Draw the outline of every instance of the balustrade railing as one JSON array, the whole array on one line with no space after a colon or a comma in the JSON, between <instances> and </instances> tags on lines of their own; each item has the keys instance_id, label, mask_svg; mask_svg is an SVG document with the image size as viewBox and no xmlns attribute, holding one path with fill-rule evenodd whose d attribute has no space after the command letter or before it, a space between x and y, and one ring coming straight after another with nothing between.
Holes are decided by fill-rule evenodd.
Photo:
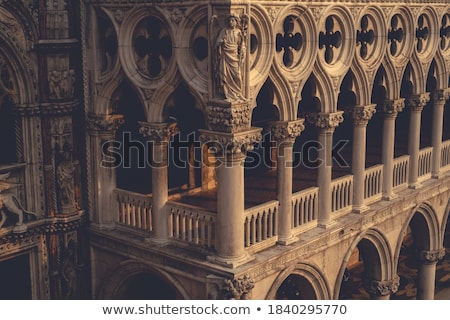
<instances>
[{"instance_id":1,"label":"balustrade railing","mask_svg":"<svg viewBox=\"0 0 450 320\"><path fill-rule=\"evenodd\" d=\"M302 226L310 225L317 221L318 207L318 187L311 188L294 193L292 199L292 210L293 220L292 222L293 228L304 227Z\"/></svg>"},{"instance_id":2,"label":"balustrade railing","mask_svg":"<svg viewBox=\"0 0 450 320\"><path fill-rule=\"evenodd\" d=\"M418 174L419 179L420 177L425 178L431 175L431 171L432 155L433 147L429 147L427 148L422 149L419 151Z\"/></svg>"},{"instance_id":3,"label":"balustrade railing","mask_svg":"<svg viewBox=\"0 0 450 320\"><path fill-rule=\"evenodd\" d=\"M275 240L276 242L278 212L279 202L274 200L245 210L244 231L244 235L245 247L249 247L258 243L262 243L268 240L274 240L267 244L268 246L272 245Z\"/></svg>"},{"instance_id":4,"label":"balustrade railing","mask_svg":"<svg viewBox=\"0 0 450 320\"><path fill-rule=\"evenodd\" d=\"M447 140L442 143L441 156L441 167L445 167L450 166L450 140Z\"/></svg>"},{"instance_id":5,"label":"balustrade railing","mask_svg":"<svg viewBox=\"0 0 450 320\"><path fill-rule=\"evenodd\" d=\"M215 238L216 214L201 208L173 201L169 201L166 206L168 214L169 224L169 237L172 239L187 243L194 245L212 248L215 246Z\"/></svg>"},{"instance_id":6,"label":"balustrade railing","mask_svg":"<svg viewBox=\"0 0 450 320\"><path fill-rule=\"evenodd\" d=\"M331 206L333 213L341 213L351 211L352 200L353 194L353 175L348 175L343 177L333 180L331 184L332 200Z\"/></svg>"},{"instance_id":7,"label":"balustrade railing","mask_svg":"<svg viewBox=\"0 0 450 320\"><path fill-rule=\"evenodd\" d=\"M151 196L132 192L120 189L114 189L114 195L117 202L117 214L116 223L137 230L151 233L153 229L152 220L152 200Z\"/></svg>"},{"instance_id":8,"label":"balustrade railing","mask_svg":"<svg viewBox=\"0 0 450 320\"><path fill-rule=\"evenodd\" d=\"M372 203L381 199L382 195L382 186L383 168L383 164L379 165L376 165L366 169L365 171L364 186L364 195L365 203L368 204Z\"/></svg>"},{"instance_id":9,"label":"balustrade railing","mask_svg":"<svg viewBox=\"0 0 450 320\"><path fill-rule=\"evenodd\" d=\"M409 166L409 155L405 155L394 159L393 168L393 188L399 189L398 188L406 187L407 185L409 173L408 174Z\"/></svg>"}]
</instances>

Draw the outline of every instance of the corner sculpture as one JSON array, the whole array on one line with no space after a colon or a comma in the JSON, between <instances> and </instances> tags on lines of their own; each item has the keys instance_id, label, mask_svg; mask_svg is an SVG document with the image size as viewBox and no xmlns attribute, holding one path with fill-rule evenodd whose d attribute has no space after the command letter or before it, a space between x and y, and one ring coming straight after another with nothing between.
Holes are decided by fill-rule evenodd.
<instances>
[{"instance_id":1,"label":"corner sculpture","mask_svg":"<svg viewBox=\"0 0 450 320\"><path fill-rule=\"evenodd\" d=\"M29 211L25 210L20 202L14 194L9 190L17 186L17 184L6 181L9 177L10 173L0 174L0 212L1 216L0 225L0 229L4 225L7 219L6 212L14 214L18 216L17 226L22 226L24 221L24 216L27 215L37 218L37 214Z\"/></svg>"},{"instance_id":2,"label":"corner sculpture","mask_svg":"<svg viewBox=\"0 0 450 320\"><path fill-rule=\"evenodd\" d=\"M246 53L246 41L247 23L245 17L242 19L232 13L226 20L226 26L220 32L215 42L214 72L215 76L216 84L219 93L224 97L226 101L232 102L245 101L243 79L243 70L245 65Z\"/></svg>"}]
</instances>

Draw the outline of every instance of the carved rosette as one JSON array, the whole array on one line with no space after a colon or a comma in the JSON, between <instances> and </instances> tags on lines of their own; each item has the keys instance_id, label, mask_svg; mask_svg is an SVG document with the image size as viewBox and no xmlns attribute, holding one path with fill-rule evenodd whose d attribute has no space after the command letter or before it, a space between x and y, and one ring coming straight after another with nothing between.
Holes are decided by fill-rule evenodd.
<instances>
[{"instance_id":1,"label":"carved rosette","mask_svg":"<svg viewBox=\"0 0 450 320\"><path fill-rule=\"evenodd\" d=\"M405 99L403 98L399 98L401 99L388 100L387 99L381 107L381 111L388 117L395 118L398 114L399 112L403 111L403 110L405 106Z\"/></svg>"},{"instance_id":2,"label":"carved rosette","mask_svg":"<svg viewBox=\"0 0 450 320\"><path fill-rule=\"evenodd\" d=\"M155 123L139 122L140 128L139 130L140 134L144 136L149 141L156 144L167 143L170 141L171 137L178 133L178 128L176 127L176 123Z\"/></svg>"},{"instance_id":3,"label":"carved rosette","mask_svg":"<svg viewBox=\"0 0 450 320\"><path fill-rule=\"evenodd\" d=\"M411 107L412 111L421 112L425 106L430 100L430 94L431 93L427 92L426 93L418 94L414 94L409 97L407 101L408 105Z\"/></svg>"},{"instance_id":4,"label":"carved rosette","mask_svg":"<svg viewBox=\"0 0 450 320\"><path fill-rule=\"evenodd\" d=\"M420 252L420 258L423 263L428 264L432 264L436 263L440 260L445 256L445 250L444 248L440 248L442 249L427 251L429 250L424 250Z\"/></svg>"},{"instance_id":5,"label":"carved rosette","mask_svg":"<svg viewBox=\"0 0 450 320\"><path fill-rule=\"evenodd\" d=\"M343 115L344 111L336 111L338 112L326 113L311 113L306 115L307 120L312 124L316 126L320 129L329 130L333 130L337 127L344 121Z\"/></svg>"},{"instance_id":6,"label":"carved rosette","mask_svg":"<svg viewBox=\"0 0 450 320\"><path fill-rule=\"evenodd\" d=\"M247 151L253 150L255 144L262 140L261 128L253 128L249 130L237 133L227 133L204 130L200 130L200 140L208 145L215 152L217 157L225 157L229 160L241 160L245 159Z\"/></svg>"},{"instance_id":7,"label":"carved rosette","mask_svg":"<svg viewBox=\"0 0 450 320\"><path fill-rule=\"evenodd\" d=\"M113 132L118 129L118 127L124 123L124 115L115 114L113 115L90 115L87 120L87 127L89 131L94 132Z\"/></svg>"},{"instance_id":8,"label":"carved rosette","mask_svg":"<svg viewBox=\"0 0 450 320\"><path fill-rule=\"evenodd\" d=\"M223 298L229 300L251 300L251 292L254 287L254 282L251 278L245 275L243 277L231 280L225 278L222 289Z\"/></svg>"},{"instance_id":9,"label":"carved rosette","mask_svg":"<svg viewBox=\"0 0 450 320\"><path fill-rule=\"evenodd\" d=\"M365 287L369 294L373 296L385 296L393 294L398 291L400 280L398 276L391 280L372 280L365 283Z\"/></svg>"},{"instance_id":10,"label":"carved rosette","mask_svg":"<svg viewBox=\"0 0 450 320\"><path fill-rule=\"evenodd\" d=\"M277 121L269 123L269 129L271 133L274 140L280 144L285 142L289 142L294 143L296 138L298 137L305 128L304 123L305 119L298 119L293 121Z\"/></svg>"},{"instance_id":11,"label":"carved rosette","mask_svg":"<svg viewBox=\"0 0 450 320\"><path fill-rule=\"evenodd\" d=\"M376 104L370 104L372 105L362 106L355 106L347 108L346 113L348 113L352 118L355 125L364 125L364 126L368 124L368 122L376 112Z\"/></svg>"},{"instance_id":12,"label":"carved rosette","mask_svg":"<svg viewBox=\"0 0 450 320\"><path fill-rule=\"evenodd\" d=\"M215 102L208 105L207 110L208 126L210 130L222 132L234 133L242 131L249 129L251 124L251 120L252 110L248 103L236 103L232 104L226 102L222 103Z\"/></svg>"}]
</instances>

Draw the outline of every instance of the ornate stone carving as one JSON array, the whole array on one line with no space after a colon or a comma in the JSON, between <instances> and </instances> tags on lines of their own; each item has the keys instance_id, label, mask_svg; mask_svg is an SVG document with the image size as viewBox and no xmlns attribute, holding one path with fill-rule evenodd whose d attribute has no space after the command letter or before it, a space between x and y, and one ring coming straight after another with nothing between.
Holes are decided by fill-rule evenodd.
<instances>
[{"instance_id":1,"label":"ornate stone carving","mask_svg":"<svg viewBox=\"0 0 450 320\"><path fill-rule=\"evenodd\" d=\"M425 105L429 102L430 98L430 93L428 92L426 93L418 94L414 94L410 96L407 100L407 104L411 107L413 111L418 111L418 112L422 111Z\"/></svg>"},{"instance_id":2,"label":"ornate stone carving","mask_svg":"<svg viewBox=\"0 0 450 320\"><path fill-rule=\"evenodd\" d=\"M114 17L115 21L119 24L121 24L124 18L124 14L123 10L119 9L117 9L114 13Z\"/></svg>"},{"instance_id":3,"label":"ornate stone carving","mask_svg":"<svg viewBox=\"0 0 450 320\"><path fill-rule=\"evenodd\" d=\"M183 8L184 9L176 8L172 8L174 9L170 9L170 17L172 22L177 25L180 23L183 18L185 13L185 9Z\"/></svg>"},{"instance_id":4,"label":"ornate stone carving","mask_svg":"<svg viewBox=\"0 0 450 320\"><path fill-rule=\"evenodd\" d=\"M255 144L261 141L262 137L260 128L253 128L244 132L234 133L226 133L204 130L200 130L201 135L200 139L203 143L207 143L210 148L216 152L217 157L225 157L231 160L240 160L245 158L247 151L253 150Z\"/></svg>"},{"instance_id":5,"label":"ornate stone carving","mask_svg":"<svg viewBox=\"0 0 450 320\"><path fill-rule=\"evenodd\" d=\"M442 90L436 90L433 95L433 98L435 102L438 101L442 101L444 104L446 101L450 96L450 89L444 89Z\"/></svg>"},{"instance_id":6,"label":"ornate stone carving","mask_svg":"<svg viewBox=\"0 0 450 320\"><path fill-rule=\"evenodd\" d=\"M249 128L251 124L251 120L252 110L248 103L240 103L236 104L226 103L222 104L218 103L211 103L207 108L208 126L210 130L216 131L233 133L245 130Z\"/></svg>"},{"instance_id":7,"label":"ornate stone carving","mask_svg":"<svg viewBox=\"0 0 450 320\"><path fill-rule=\"evenodd\" d=\"M5 174L0 174L0 213L1 217L0 224L0 229L4 225L7 219L7 213L10 213L16 215L18 219L17 224L16 231L24 231L27 229L23 228L24 223L24 219L37 218L37 214L29 211L25 210L23 206L17 198L13 192L9 191L13 188L18 186L18 184L7 181L11 173L7 173Z\"/></svg>"},{"instance_id":8,"label":"ornate stone carving","mask_svg":"<svg viewBox=\"0 0 450 320\"><path fill-rule=\"evenodd\" d=\"M215 82L220 98L224 99L231 102L238 101L243 101L247 99L244 96L244 82L243 73L246 57L246 42L248 23L248 18L245 16L239 17L234 14L230 14L225 21L225 26L220 32L215 41L215 54L213 63L214 67Z\"/></svg>"},{"instance_id":9,"label":"ornate stone carving","mask_svg":"<svg viewBox=\"0 0 450 320\"><path fill-rule=\"evenodd\" d=\"M385 116L392 117L396 117L399 112L403 111L403 110L405 106L405 102L404 98L399 98L401 99L387 100L385 101L381 107L381 111L386 114L385 115Z\"/></svg>"},{"instance_id":10,"label":"ornate stone carving","mask_svg":"<svg viewBox=\"0 0 450 320\"><path fill-rule=\"evenodd\" d=\"M171 137L179 131L175 123L155 123L139 122L140 127L139 131L141 135L142 135L150 141L154 143L166 143L170 141Z\"/></svg>"},{"instance_id":11,"label":"ornate stone carving","mask_svg":"<svg viewBox=\"0 0 450 320\"><path fill-rule=\"evenodd\" d=\"M226 279L222 277L212 276L208 276L208 299L219 300L251 300L251 292L254 287L254 281L247 275L243 275L245 276L239 278L233 279Z\"/></svg>"},{"instance_id":12,"label":"ornate stone carving","mask_svg":"<svg viewBox=\"0 0 450 320\"><path fill-rule=\"evenodd\" d=\"M76 211L75 202L74 182L75 164L77 163L72 160L72 153L71 146L66 143L60 151L60 156L62 158L57 165L56 170L56 178L58 194L58 204L63 213L72 213Z\"/></svg>"},{"instance_id":13,"label":"ornate stone carving","mask_svg":"<svg viewBox=\"0 0 450 320\"><path fill-rule=\"evenodd\" d=\"M343 115L344 111L336 111L338 112L328 113L312 113L306 114L306 119L312 124L316 126L321 129L333 129L337 127L344 120Z\"/></svg>"},{"instance_id":14,"label":"ornate stone carving","mask_svg":"<svg viewBox=\"0 0 450 320\"><path fill-rule=\"evenodd\" d=\"M352 118L354 122L354 124L359 125L367 125L368 122L376 112L376 104L370 104L372 105L362 106L355 106L347 108L346 112L351 115Z\"/></svg>"},{"instance_id":15,"label":"ornate stone carving","mask_svg":"<svg viewBox=\"0 0 450 320\"><path fill-rule=\"evenodd\" d=\"M67 1L47 0L46 3L46 34L48 38L53 39L61 39L69 37L69 17L67 7Z\"/></svg>"},{"instance_id":16,"label":"ornate stone carving","mask_svg":"<svg viewBox=\"0 0 450 320\"><path fill-rule=\"evenodd\" d=\"M115 115L90 115L87 120L87 126L88 130L93 131L107 131L109 132L117 130L118 127L124 123L124 119L123 115L117 114L113 114Z\"/></svg>"},{"instance_id":17,"label":"ornate stone carving","mask_svg":"<svg viewBox=\"0 0 450 320\"><path fill-rule=\"evenodd\" d=\"M301 133L305 128L304 123L305 119L299 119L292 121L281 121L271 122L269 125L269 129L271 132L273 139L279 143L286 142L294 142L295 140Z\"/></svg>"},{"instance_id":18,"label":"ornate stone carving","mask_svg":"<svg viewBox=\"0 0 450 320\"><path fill-rule=\"evenodd\" d=\"M393 294L398 291L399 286L400 282L400 278L398 276L391 280L372 280L365 283L365 287L369 294L373 295L374 296L385 296Z\"/></svg>"},{"instance_id":19,"label":"ornate stone carving","mask_svg":"<svg viewBox=\"0 0 450 320\"><path fill-rule=\"evenodd\" d=\"M441 248L441 249L431 251L425 250L421 251L420 254L420 258L422 262L426 264L430 264L435 263L442 259L445 255L445 248Z\"/></svg>"}]
</instances>

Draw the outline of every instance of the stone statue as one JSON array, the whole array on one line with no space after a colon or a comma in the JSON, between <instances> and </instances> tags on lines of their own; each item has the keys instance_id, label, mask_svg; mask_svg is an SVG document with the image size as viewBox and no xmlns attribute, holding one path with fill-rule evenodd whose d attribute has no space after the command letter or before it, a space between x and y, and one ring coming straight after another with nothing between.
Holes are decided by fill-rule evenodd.
<instances>
[{"instance_id":1,"label":"stone statue","mask_svg":"<svg viewBox=\"0 0 450 320\"><path fill-rule=\"evenodd\" d=\"M56 170L56 175L60 193L60 199L62 206L70 207L75 205L74 185L74 181L73 181L75 169L73 161L71 159L71 153L66 147L63 153L63 159L58 166Z\"/></svg>"},{"instance_id":2,"label":"stone statue","mask_svg":"<svg viewBox=\"0 0 450 320\"><path fill-rule=\"evenodd\" d=\"M68 246L64 253L64 255L61 264L61 272L62 280L64 284L64 289L63 299L76 299L78 296L78 268L76 260L76 248L75 244L71 241Z\"/></svg>"},{"instance_id":3,"label":"stone statue","mask_svg":"<svg viewBox=\"0 0 450 320\"><path fill-rule=\"evenodd\" d=\"M246 48L245 47L245 39L243 31L240 26L240 18L234 15L230 15L227 19L227 27L221 30L216 41L216 51L215 72L218 88L220 93L223 94L226 100L232 102L245 100L243 93L243 87L242 72L244 65Z\"/></svg>"},{"instance_id":4,"label":"stone statue","mask_svg":"<svg viewBox=\"0 0 450 320\"><path fill-rule=\"evenodd\" d=\"M14 194L8 190L15 186L13 183L6 181L9 177L10 173L0 174L0 211L1 217L0 224L0 228L3 226L7 219L7 214L6 216L5 210L18 216L18 220L17 225L19 226L23 225L24 219L24 215L30 215L37 219L37 214L29 211L25 210L20 202Z\"/></svg>"}]
</instances>

